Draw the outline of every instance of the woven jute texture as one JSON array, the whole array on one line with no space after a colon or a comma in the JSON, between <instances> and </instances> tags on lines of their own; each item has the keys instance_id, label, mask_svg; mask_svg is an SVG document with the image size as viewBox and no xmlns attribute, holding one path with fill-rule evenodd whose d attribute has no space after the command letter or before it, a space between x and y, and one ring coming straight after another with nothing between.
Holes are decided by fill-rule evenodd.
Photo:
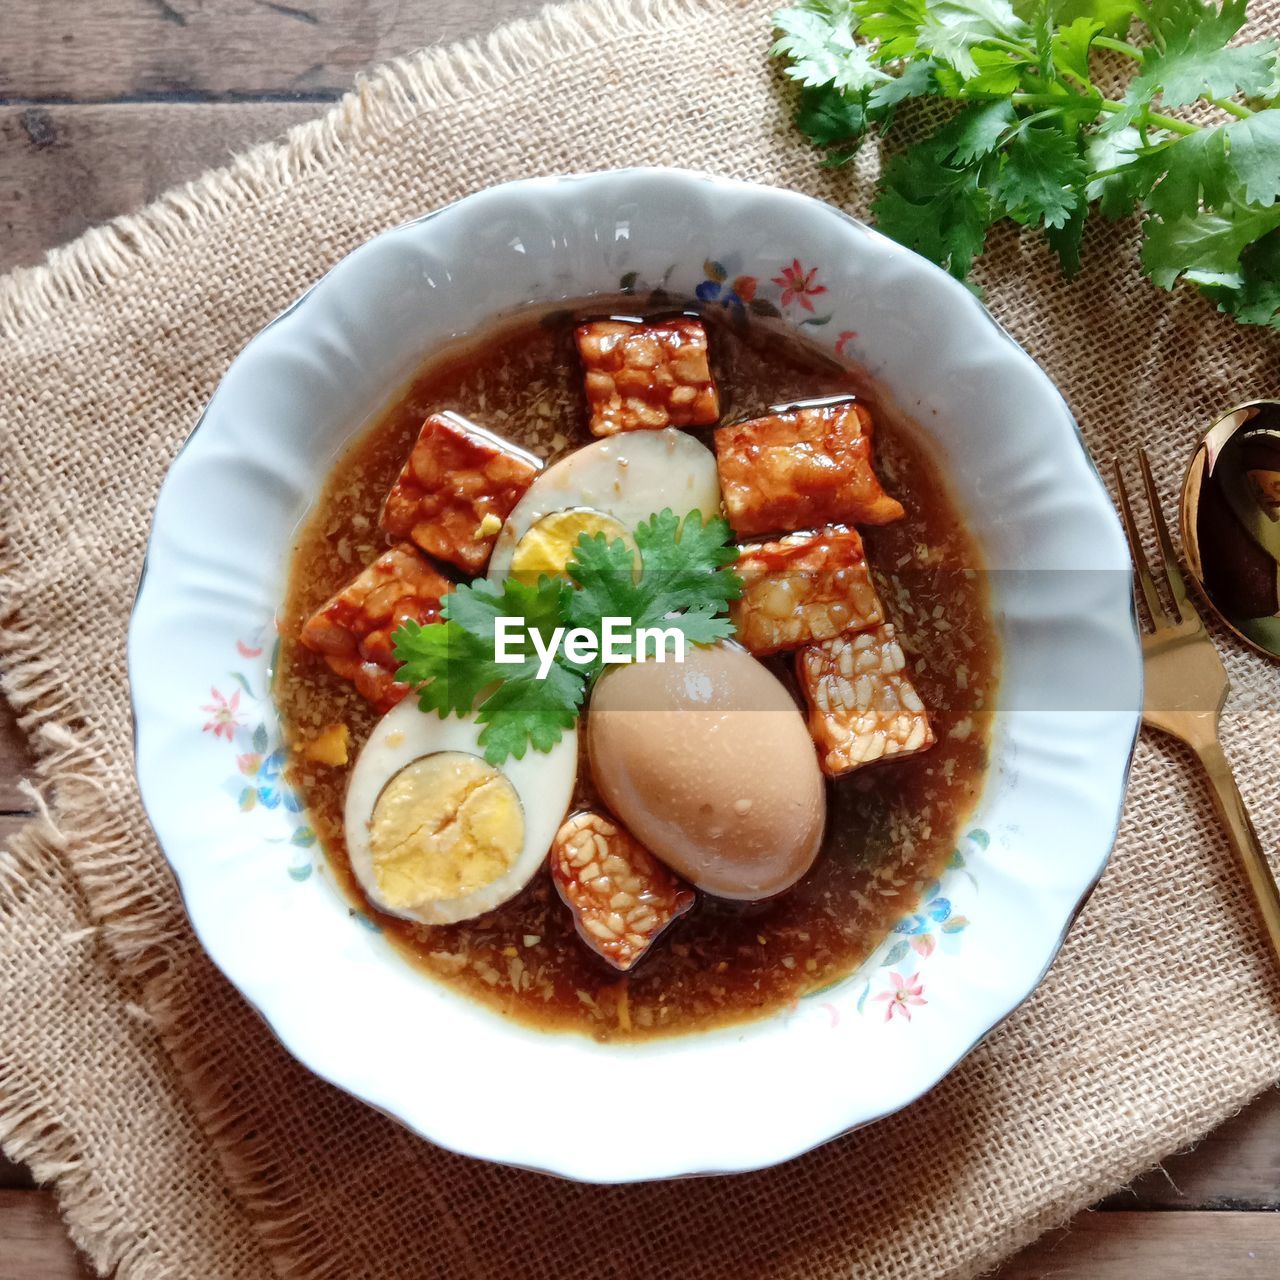
<instances>
[{"instance_id":1,"label":"woven jute texture","mask_svg":"<svg viewBox=\"0 0 1280 1280\"><path fill-rule=\"evenodd\" d=\"M448 1156L314 1078L290 1059L199 951L132 783L124 634L158 483L202 404L243 342L349 249L380 230L488 184L522 176L635 164L677 164L802 189L863 212L870 165L834 176L795 138L767 51L769 0L613 0L550 12L477 43L423 54L381 71L325 117L0 283L0 421L5 479L3 685L34 742L44 814L0 858L0 1132L7 1152L56 1184L71 1233L98 1266L130 1279L292 1276L573 1280L574 1276L803 1279L971 1276L1219 1122L1280 1074L1280 987L1190 758L1159 738L1140 742L1122 832L1109 870L1040 991L927 1097L899 1114L771 1172L604 1190ZM1099 459L1148 444L1170 495L1199 426L1240 395L1280 394L1277 335L1237 327L1191 293L1165 296L1138 277L1132 225L1093 230L1081 280L1065 284L1035 239L1001 231L981 272L993 311L1063 387ZM1221 639L1235 686L1225 737L1267 849L1280 840L1279 672ZM656 1099L640 1113L638 1140L661 1141L660 1123L680 1124L680 1100ZM626 1125L609 1124L600 1142L629 1142ZM1280 30L1280 5L1270 4L1258 24ZM583 1083L607 1097L607 1079Z\"/></svg>"}]
</instances>

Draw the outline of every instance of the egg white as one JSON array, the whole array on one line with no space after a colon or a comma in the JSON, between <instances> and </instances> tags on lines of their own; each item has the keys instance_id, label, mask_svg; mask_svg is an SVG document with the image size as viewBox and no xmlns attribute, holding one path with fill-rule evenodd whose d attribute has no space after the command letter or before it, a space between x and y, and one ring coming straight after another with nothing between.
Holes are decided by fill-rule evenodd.
<instances>
[{"instance_id":1,"label":"egg white","mask_svg":"<svg viewBox=\"0 0 1280 1280\"><path fill-rule=\"evenodd\" d=\"M344 819L350 865L366 894L384 912L428 924L446 924L477 916L506 902L524 888L543 862L571 801L577 770L577 729L569 728L551 751L544 753L530 747L523 759L508 758L497 770L511 782L524 816L524 843L508 873L460 898L435 901L411 910L394 909L381 900L373 867L370 826L374 808L385 786L400 770L421 757L449 750L484 756L477 739L482 728L472 716L440 718L433 712L422 712L410 696L377 722L353 769L347 789Z\"/></svg>"},{"instance_id":2,"label":"egg white","mask_svg":"<svg viewBox=\"0 0 1280 1280\"><path fill-rule=\"evenodd\" d=\"M629 531L667 507L680 517L695 509L706 519L721 512L721 493L714 454L690 435L672 428L660 430L626 432L591 443L571 453L538 476L509 515L495 543L488 570L488 580L499 583L508 575L516 545L537 521L554 512L585 507L615 519Z\"/></svg>"}]
</instances>

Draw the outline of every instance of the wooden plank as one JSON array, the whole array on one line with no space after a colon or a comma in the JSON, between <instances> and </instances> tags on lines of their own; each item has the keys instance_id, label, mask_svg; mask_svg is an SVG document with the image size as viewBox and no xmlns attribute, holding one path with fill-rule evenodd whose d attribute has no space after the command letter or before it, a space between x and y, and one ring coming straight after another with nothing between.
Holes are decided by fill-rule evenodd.
<instances>
[{"instance_id":1,"label":"wooden plank","mask_svg":"<svg viewBox=\"0 0 1280 1280\"><path fill-rule=\"evenodd\" d=\"M31 768L31 757L25 736L17 726L14 712L4 700L0 697L0 814L28 811L31 807L30 802L17 788L17 780Z\"/></svg>"},{"instance_id":2,"label":"wooden plank","mask_svg":"<svg viewBox=\"0 0 1280 1280\"><path fill-rule=\"evenodd\" d=\"M1280 1215L1263 1213L1197 1212L1082 1213L1069 1227L1047 1236L1005 1264L994 1274L994 1280L1226 1280L1273 1280L1280 1272Z\"/></svg>"},{"instance_id":3,"label":"wooden plank","mask_svg":"<svg viewBox=\"0 0 1280 1280\"><path fill-rule=\"evenodd\" d=\"M315 116L323 107L297 103L246 103L210 105L51 106L0 107L0 271L38 262L49 249L114 216L135 210L174 184L197 177L207 168L225 163L237 151L279 135L292 125Z\"/></svg>"},{"instance_id":4,"label":"wooden plank","mask_svg":"<svg viewBox=\"0 0 1280 1280\"><path fill-rule=\"evenodd\" d=\"M92 1280L94 1272L80 1256L67 1236L52 1193L39 1191L0 1190L0 1273L8 1280Z\"/></svg>"},{"instance_id":5,"label":"wooden plank","mask_svg":"<svg viewBox=\"0 0 1280 1280\"><path fill-rule=\"evenodd\" d=\"M35 1184L30 1172L25 1166L11 1162L0 1152L0 1191L9 1190L31 1190ZM0 1230L0 1241L4 1233Z\"/></svg>"},{"instance_id":6,"label":"wooden plank","mask_svg":"<svg viewBox=\"0 0 1280 1280\"><path fill-rule=\"evenodd\" d=\"M345 93L357 73L420 46L452 40L488 30L511 17L536 11L543 0L439 0L411 3L398 0L217 0L96 0L88 4L50 4L48 0L4 0L4 37L0 44L0 101L96 102L178 95L201 101L263 96L325 98Z\"/></svg>"},{"instance_id":7,"label":"wooden plank","mask_svg":"<svg viewBox=\"0 0 1280 1280\"><path fill-rule=\"evenodd\" d=\"M993 1280L1225 1280L1272 1280L1280 1271L1280 1215L1257 1213L1082 1213L1068 1228L1050 1234L1012 1259L996 1272ZM52 1192L38 1191L0 1191L0 1239L3 1243L4 1277L16 1280L88 1280L92 1273L66 1237Z\"/></svg>"},{"instance_id":8,"label":"wooden plank","mask_svg":"<svg viewBox=\"0 0 1280 1280\"><path fill-rule=\"evenodd\" d=\"M1169 1157L1160 1168L1139 1179L1129 1188L1105 1200L1099 1208L1111 1210L1198 1208L1280 1210L1280 1089L1272 1089L1204 1139L1194 1150Z\"/></svg>"}]
</instances>

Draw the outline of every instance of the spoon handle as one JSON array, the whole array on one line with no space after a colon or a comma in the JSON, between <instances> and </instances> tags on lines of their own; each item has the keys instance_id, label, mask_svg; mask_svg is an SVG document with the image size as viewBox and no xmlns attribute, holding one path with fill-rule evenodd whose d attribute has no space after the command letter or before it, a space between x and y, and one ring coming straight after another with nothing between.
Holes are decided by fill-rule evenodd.
<instances>
[{"instance_id":1,"label":"spoon handle","mask_svg":"<svg viewBox=\"0 0 1280 1280\"><path fill-rule=\"evenodd\" d=\"M1210 782L1213 801L1251 888L1259 914L1276 958L1280 963L1280 888L1269 865L1234 778L1232 770L1219 742L1214 741L1195 748Z\"/></svg>"}]
</instances>

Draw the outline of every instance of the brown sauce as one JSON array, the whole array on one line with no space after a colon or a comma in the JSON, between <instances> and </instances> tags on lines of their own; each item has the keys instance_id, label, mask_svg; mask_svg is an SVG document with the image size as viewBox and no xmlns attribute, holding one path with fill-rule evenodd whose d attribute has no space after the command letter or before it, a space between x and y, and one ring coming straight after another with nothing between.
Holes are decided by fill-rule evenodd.
<instances>
[{"instance_id":1,"label":"brown sauce","mask_svg":"<svg viewBox=\"0 0 1280 1280\"><path fill-rule=\"evenodd\" d=\"M999 657L979 554L921 433L879 395L866 376L773 324L733 325L714 307L704 314L726 420L761 413L770 404L852 392L868 401L876 418L876 464L887 489L904 503L908 515L896 524L862 531L888 616L896 623L938 742L919 756L869 767L828 785L828 826L823 852L805 880L777 899L749 906L702 897L693 911L673 925L629 974L615 972L582 944L544 869L518 897L483 917L450 926L421 926L380 913L363 895L349 867L343 833L343 803L348 771L293 759L287 774L308 808L334 877L345 896L426 972L504 1014L545 1028L578 1030L605 1040L684 1032L759 1017L846 976L875 948L947 863L984 784ZM576 316L611 310L598 302L571 312L517 317L464 346L436 355L340 458L295 543L280 626L283 644L274 688L287 742L305 741L336 721L349 726L353 762L377 717L351 686L295 640L304 619L387 545L377 525L381 504L427 414L452 409L552 461L591 440L572 330ZM794 688L787 660L770 664ZM611 309L635 314L634 298Z\"/></svg>"}]
</instances>

